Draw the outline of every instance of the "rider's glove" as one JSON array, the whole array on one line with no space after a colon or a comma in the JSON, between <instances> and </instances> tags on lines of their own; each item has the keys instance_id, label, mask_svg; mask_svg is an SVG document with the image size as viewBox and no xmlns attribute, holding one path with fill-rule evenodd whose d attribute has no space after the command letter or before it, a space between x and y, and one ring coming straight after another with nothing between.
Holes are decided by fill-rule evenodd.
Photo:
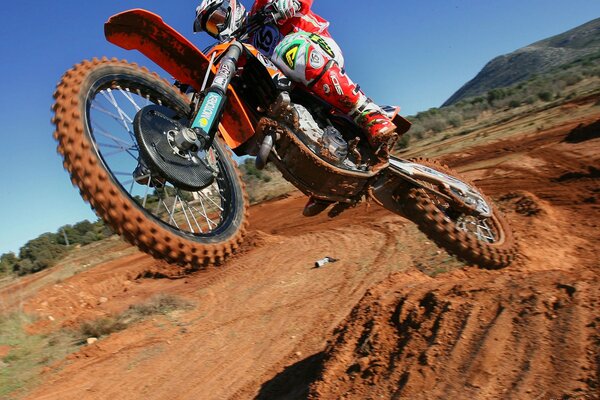
<instances>
[{"instance_id":1,"label":"rider's glove","mask_svg":"<svg viewBox=\"0 0 600 400\"><path fill-rule=\"evenodd\" d=\"M278 22L286 20L293 17L300 9L300 4L295 0L274 0L272 4L274 8L275 13L274 14L275 20Z\"/></svg>"}]
</instances>

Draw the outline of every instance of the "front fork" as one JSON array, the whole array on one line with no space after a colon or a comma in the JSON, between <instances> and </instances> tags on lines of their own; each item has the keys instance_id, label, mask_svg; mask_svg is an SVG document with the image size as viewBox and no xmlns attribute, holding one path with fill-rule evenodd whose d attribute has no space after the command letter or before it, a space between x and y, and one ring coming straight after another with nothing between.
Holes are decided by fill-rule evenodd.
<instances>
[{"instance_id":1,"label":"front fork","mask_svg":"<svg viewBox=\"0 0 600 400\"><path fill-rule=\"evenodd\" d=\"M227 89L237 71L237 64L243 49L243 45L238 42L233 42L226 51L219 64L217 72L193 120L191 127L198 136L202 148L207 149L211 146L217 133L219 124L227 99Z\"/></svg>"}]
</instances>

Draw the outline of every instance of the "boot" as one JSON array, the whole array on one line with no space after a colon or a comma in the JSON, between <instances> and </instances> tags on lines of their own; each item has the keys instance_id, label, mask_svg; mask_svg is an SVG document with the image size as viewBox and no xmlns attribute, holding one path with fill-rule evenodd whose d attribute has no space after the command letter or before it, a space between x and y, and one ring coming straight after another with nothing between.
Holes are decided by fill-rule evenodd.
<instances>
[{"instance_id":1,"label":"boot","mask_svg":"<svg viewBox=\"0 0 600 400\"><path fill-rule=\"evenodd\" d=\"M368 98L365 103L352 114L356 123L363 131L367 137L371 146L377 151L384 147L391 148L398 138L396 131L396 125L390 120L382 109Z\"/></svg>"}]
</instances>

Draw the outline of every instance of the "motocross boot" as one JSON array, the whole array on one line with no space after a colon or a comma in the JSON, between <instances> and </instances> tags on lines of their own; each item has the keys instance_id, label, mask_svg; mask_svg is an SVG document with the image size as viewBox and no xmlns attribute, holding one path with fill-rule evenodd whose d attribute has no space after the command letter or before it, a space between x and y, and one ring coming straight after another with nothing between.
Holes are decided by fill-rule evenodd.
<instances>
[{"instance_id":1,"label":"motocross boot","mask_svg":"<svg viewBox=\"0 0 600 400\"><path fill-rule=\"evenodd\" d=\"M375 165L386 164L389 150L398 137L395 131L396 127L384 111L364 94L360 89L345 73L335 61L331 60L324 68L320 75L308 85L309 89L319 97L336 108L352 117L357 124L363 131L375 153L380 161Z\"/></svg>"},{"instance_id":2,"label":"motocross boot","mask_svg":"<svg viewBox=\"0 0 600 400\"><path fill-rule=\"evenodd\" d=\"M368 98L367 101L352 114L356 123L363 131L367 137L370 145L375 150L375 154L377 161L372 168L373 172L376 172L387 166L389 159L389 152L399 137L396 131L396 126L379 106L374 103Z\"/></svg>"}]
</instances>

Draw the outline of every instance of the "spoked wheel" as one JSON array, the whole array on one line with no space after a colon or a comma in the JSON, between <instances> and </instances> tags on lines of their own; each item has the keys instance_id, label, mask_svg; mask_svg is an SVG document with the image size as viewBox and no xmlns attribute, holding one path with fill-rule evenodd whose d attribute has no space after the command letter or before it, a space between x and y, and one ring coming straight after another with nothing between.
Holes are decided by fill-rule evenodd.
<instances>
[{"instance_id":1,"label":"spoked wheel","mask_svg":"<svg viewBox=\"0 0 600 400\"><path fill-rule=\"evenodd\" d=\"M58 150L64 157L64 166L70 172L73 183L78 186L83 197L106 223L132 243L155 257L179 264L198 266L221 261L234 252L241 242L247 225L247 197L237 169L229 153L217 139L207 151L192 150L166 155L175 160L171 165L180 164L179 169L174 172L163 173L148 157L148 149L158 143L153 137L150 145L142 146L139 130L134 129L136 116L146 109L168 110L170 126L184 126L190 110L188 100L172 85L137 65L115 60L95 60L78 64L64 75L55 92L55 138L59 141ZM180 166L198 165L198 171L210 172L202 178L203 186L185 184L187 169ZM156 150L155 159L166 158ZM166 146L173 141L165 139ZM184 179L174 179L181 174ZM165 138L172 132L164 132ZM189 173L196 171L190 166Z\"/></svg>"},{"instance_id":2,"label":"spoked wheel","mask_svg":"<svg viewBox=\"0 0 600 400\"><path fill-rule=\"evenodd\" d=\"M436 161L421 158L412 161L456 180L469 187L473 196L460 191L445 187L434 180L418 179L419 183L435 191L431 191L424 188L412 188L407 192L399 193L398 201L402 202L407 217L417 224L425 234L439 245L466 262L473 263L486 268L499 268L507 266L515 259L518 249L517 244L511 229L503 215L501 215L492 202L473 185L446 166Z\"/></svg>"}]
</instances>

